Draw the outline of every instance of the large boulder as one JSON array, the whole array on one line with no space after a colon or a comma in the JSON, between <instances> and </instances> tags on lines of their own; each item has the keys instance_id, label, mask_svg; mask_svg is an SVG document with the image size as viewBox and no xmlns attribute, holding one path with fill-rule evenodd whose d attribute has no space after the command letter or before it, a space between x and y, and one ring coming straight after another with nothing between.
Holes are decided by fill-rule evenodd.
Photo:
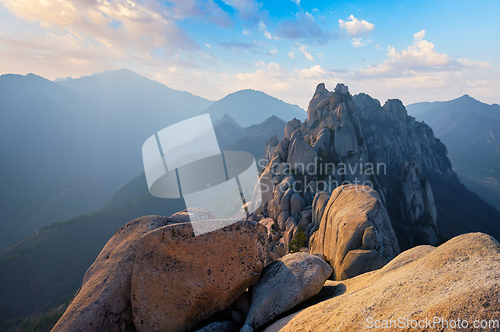
<instances>
[{"instance_id":1,"label":"large boulder","mask_svg":"<svg viewBox=\"0 0 500 332\"><path fill-rule=\"evenodd\" d=\"M304 139L304 137L300 129L296 129L298 130L295 130L292 134L290 138L290 143L291 143L296 140L299 139L305 140Z\"/></svg>"},{"instance_id":2,"label":"large boulder","mask_svg":"<svg viewBox=\"0 0 500 332\"><path fill-rule=\"evenodd\" d=\"M78 293L69 305L67 309L52 331L56 332L61 331L135 331L130 300L131 290L130 281L135 261L137 240L146 233L169 224L169 218L157 216L146 216L133 220L124 226L110 239L92 265L84 275L82 285ZM178 214L176 218L182 215Z\"/></svg>"},{"instance_id":3,"label":"large boulder","mask_svg":"<svg viewBox=\"0 0 500 332\"><path fill-rule=\"evenodd\" d=\"M277 135L274 135L268 139L265 144L265 151L266 151L265 155L265 159L269 161L272 159L275 149L279 142Z\"/></svg>"},{"instance_id":4,"label":"large boulder","mask_svg":"<svg viewBox=\"0 0 500 332\"><path fill-rule=\"evenodd\" d=\"M321 84L318 84L311 100L309 103L307 111L308 115L308 117L307 122L311 124L318 119L316 112L314 112L317 106L325 97L325 94L329 91L327 91L324 83L319 83Z\"/></svg>"},{"instance_id":5,"label":"large boulder","mask_svg":"<svg viewBox=\"0 0 500 332\"><path fill-rule=\"evenodd\" d=\"M317 297L322 301L301 311L288 316L268 327L265 332L312 331L366 331L374 329L388 331L413 331L420 322L423 331L454 331L460 329L467 331L500 331L498 323L498 314L500 310L500 244L492 237L482 233L469 233L454 238L439 247L421 246L405 251L381 269L341 282L327 281L322 291ZM463 325L457 328L459 318ZM467 323L468 328L462 328ZM427 326L426 320L431 322Z\"/></svg>"},{"instance_id":6,"label":"large boulder","mask_svg":"<svg viewBox=\"0 0 500 332\"><path fill-rule=\"evenodd\" d=\"M274 151L272 160L279 157L280 162L282 161L286 161L288 157L289 143L289 138L284 138L279 142Z\"/></svg>"},{"instance_id":7,"label":"large boulder","mask_svg":"<svg viewBox=\"0 0 500 332\"><path fill-rule=\"evenodd\" d=\"M205 296L213 292L213 298L204 298L209 304L200 305L200 297L190 301L197 301L199 316L190 318L195 324L206 316L233 301L242 294L245 288L256 282L266 256L267 233L265 227L252 221L238 222L222 229L195 237L190 223L184 223L188 218L187 210L169 217L149 216L136 219L121 228L108 242L84 276L81 288L69 305L65 313L54 327L52 331L130 331L143 330L140 321L141 308L147 307L163 296L170 296L170 291L176 292L179 288L172 290L167 289L182 277L186 288L198 282L204 282ZM158 284L154 294L144 297L152 283L163 278L171 279L170 284ZM179 317L171 321L178 323L178 327L169 330L173 331L186 329ZM180 264L185 264L189 258L191 269L176 270ZM211 215L205 210L195 209L189 212L206 216ZM221 257L228 259L223 265L225 272L220 272ZM178 298L169 298L169 303L183 304ZM166 235L161 242L156 238L160 233ZM201 265L201 259L206 272L195 269ZM225 243L226 251L225 256L219 243ZM200 294L200 289L195 287L192 294ZM145 253L145 248L152 249L155 244L157 249ZM173 263L167 259L182 256ZM182 302L189 298L188 293L184 293ZM217 261L213 257L213 253L219 253ZM161 257L165 258L165 264L160 264ZM212 246L206 246L210 241ZM132 307L131 296L134 300ZM238 276L230 279L234 275Z\"/></svg>"},{"instance_id":8,"label":"large boulder","mask_svg":"<svg viewBox=\"0 0 500 332\"><path fill-rule=\"evenodd\" d=\"M343 280L365 272L380 268L396 256L399 252L398 242L392 227L386 210L377 192L366 186L352 185L343 185L334 190L324 210L319 228L312 236L310 240L310 254L322 254L333 268L335 280Z\"/></svg>"},{"instance_id":9,"label":"large boulder","mask_svg":"<svg viewBox=\"0 0 500 332\"><path fill-rule=\"evenodd\" d=\"M288 121L285 127L283 135L283 138L287 138L289 139L291 138L293 133L301 127L301 121L295 118L289 121Z\"/></svg>"},{"instance_id":10,"label":"large boulder","mask_svg":"<svg viewBox=\"0 0 500 332\"><path fill-rule=\"evenodd\" d=\"M298 215L304 209L305 205L305 200L297 193L293 193L290 198L290 214L293 218L294 217L296 213Z\"/></svg>"},{"instance_id":11,"label":"large boulder","mask_svg":"<svg viewBox=\"0 0 500 332\"><path fill-rule=\"evenodd\" d=\"M329 193L323 192L318 192L320 193L316 193L313 201L312 208L312 222L318 226L318 229L321 222L322 217L331 195Z\"/></svg>"},{"instance_id":12,"label":"large boulder","mask_svg":"<svg viewBox=\"0 0 500 332\"><path fill-rule=\"evenodd\" d=\"M323 128L319 133L315 142L314 143L313 147L316 152L317 152L318 156L323 157L327 156L330 148L331 132L329 128Z\"/></svg>"},{"instance_id":13,"label":"large boulder","mask_svg":"<svg viewBox=\"0 0 500 332\"><path fill-rule=\"evenodd\" d=\"M267 231L264 226L254 222L241 221L209 233L195 236L190 224L180 224L168 227L163 227L146 234L137 241L137 254L131 280L131 299L134 323L138 331L189 331L199 322L228 307L243 294L246 289L257 282L264 265L267 254Z\"/></svg>"},{"instance_id":14,"label":"large boulder","mask_svg":"<svg viewBox=\"0 0 500 332\"><path fill-rule=\"evenodd\" d=\"M252 305L245 321L245 325L254 329L258 328L273 320L276 317L315 295L320 291L324 283L332 272L332 268L325 262L316 256L305 253L296 253L287 255L269 265L263 270L261 278L253 288L252 293Z\"/></svg>"},{"instance_id":15,"label":"large boulder","mask_svg":"<svg viewBox=\"0 0 500 332\"><path fill-rule=\"evenodd\" d=\"M318 156L315 150L303 139L294 139L289 149L287 162L290 164L291 169L302 173L315 174L316 170L316 165Z\"/></svg>"}]
</instances>

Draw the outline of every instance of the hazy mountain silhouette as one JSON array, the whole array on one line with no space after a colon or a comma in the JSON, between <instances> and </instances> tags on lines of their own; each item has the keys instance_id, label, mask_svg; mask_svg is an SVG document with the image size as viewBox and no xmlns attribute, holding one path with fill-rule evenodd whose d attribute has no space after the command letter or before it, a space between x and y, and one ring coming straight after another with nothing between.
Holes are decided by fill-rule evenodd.
<instances>
[{"instance_id":1,"label":"hazy mountain silhouette","mask_svg":"<svg viewBox=\"0 0 500 332\"><path fill-rule=\"evenodd\" d=\"M461 149L492 130L500 127L500 105L495 104L489 105L481 102L467 95L461 97L450 101L443 102L421 103L412 104L407 106L408 112L419 120L428 123L434 131L436 136L440 138L446 145L452 159L454 153Z\"/></svg>"},{"instance_id":2,"label":"hazy mountain silhouette","mask_svg":"<svg viewBox=\"0 0 500 332\"><path fill-rule=\"evenodd\" d=\"M56 83L35 75L4 75L0 77L0 152L3 157L0 161L0 248L33 232L51 222L62 221L97 208L128 180L143 170L141 148L145 140L156 132L176 122L196 115L213 102L185 92L177 91L127 70L120 70Z\"/></svg>"},{"instance_id":3,"label":"hazy mountain silhouette","mask_svg":"<svg viewBox=\"0 0 500 332\"><path fill-rule=\"evenodd\" d=\"M237 123L233 118L226 114L220 119L213 122L214 130L219 144L219 148L222 149L227 145L244 136L244 128Z\"/></svg>"},{"instance_id":4,"label":"hazy mountain silhouette","mask_svg":"<svg viewBox=\"0 0 500 332\"><path fill-rule=\"evenodd\" d=\"M284 129L286 125L285 121L273 115L262 123L244 128L242 136L233 142L225 146L223 150L232 151L246 151L253 154L257 161L263 158L265 154L265 144L268 139L274 135L278 136L278 139L282 139Z\"/></svg>"},{"instance_id":5,"label":"hazy mountain silhouette","mask_svg":"<svg viewBox=\"0 0 500 332\"><path fill-rule=\"evenodd\" d=\"M103 119L115 122L120 121L122 125L127 125L129 130L138 130L137 125L152 121L157 122L158 131L162 129L167 125L198 115L204 109L214 103L202 97L195 96L191 93L172 89L160 83L141 76L128 69L122 69L115 71L108 71L76 79L68 79L59 83L92 99L103 111Z\"/></svg>"},{"instance_id":6,"label":"hazy mountain silhouette","mask_svg":"<svg viewBox=\"0 0 500 332\"><path fill-rule=\"evenodd\" d=\"M214 103L202 112L210 114L213 120L218 120L225 114L229 115L240 125L246 127L255 124L261 123L272 115L274 115L286 121L296 118L303 120L307 117L307 113L297 105L292 105L270 96L260 91L246 89L230 94Z\"/></svg>"},{"instance_id":7,"label":"hazy mountain silhouette","mask_svg":"<svg viewBox=\"0 0 500 332\"><path fill-rule=\"evenodd\" d=\"M410 115L414 116L434 110L438 113L449 112L457 114L458 113L468 113L472 111L476 114L480 114L500 120L500 105L496 104L488 105L490 104L483 103L466 94L458 98L448 101L424 102L414 103L407 106Z\"/></svg>"},{"instance_id":8,"label":"hazy mountain silhouette","mask_svg":"<svg viewBox=\"0 0 500 332\"><path fill-rule=\"evenodd\" d=\"M500 187L498 183L500 179L500 105L496 104L489 105L481 102L467 95L453 100L444 102L429 102L412 104L407 106L409 113L418 119L430 125L436 136L442 140L446 145L455 170L467 186L488 202L500 210L500 200L491 195L500 196Z\"/></svg>"}]
</instances>

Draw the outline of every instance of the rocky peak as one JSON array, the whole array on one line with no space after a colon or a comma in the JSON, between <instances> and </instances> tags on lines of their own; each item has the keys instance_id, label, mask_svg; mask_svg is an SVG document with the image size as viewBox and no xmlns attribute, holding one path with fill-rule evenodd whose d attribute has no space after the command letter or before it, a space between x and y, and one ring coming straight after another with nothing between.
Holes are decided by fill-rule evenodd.
<instances>
[{"instance_id":1,"label":"rocky peak","mask_svg":"<svg viewBox=\"0 0 500 332\"><path fill-rule=\"evenodd\" d=\"M320 83L316 88L314 95L309 104L308 109L308 117L307 122L309 126L313 126L315 122L324 116L328 111L332 111L336 109L339 103L346 101L346 96L350 97L348 89L344 84L338 84L334 91L328 91L326 88L324 83Z\"/></svg>"},{"instance_id":2,"label":"rocky peak","mask_svg":"<svg viewBox=\"0 0 500 332\"><path fill-rule=\"evenodd\" d=\"M408 116L407 111L402 102L398 99L390 99L384 104L383 108L389 113L395 114L397 118L399 120L404 122L407 116Z\"/></svg>"},{"instance_id":3,"label":"rocky peak","mask_svg":"<svg viewBox=\"0 0 500 332\"><path fill-rule=\"evenodd\" d=\"M302 185L294 188L294 193L301 196L306 206L312 205L315 195L321 190L330 193L341 184L367 184L379 193L381 202L388 208L391 222L404 249L421 243L434 245L438 240L437 214L431 186L426 176L454 177L444 145L435 138L431 129L408 115L405 107L399 99L389 99L382 107L379 101L363 93L352 97L347 86L339 82L333 91L329 91L324 83L319 83L308 106L308 119L303 123L296 119L287 123L283 139L275 148L267 146L268 166L262 171L271 188L269 193L263 195L263 204L259 212L264 217L269 217L285 228L287 218L295 217L287 210L288 204L282 205L283 197L289 197L274 190L286 178ZM312 226L307 235L312 236Z\"/></svg>"},{"instance_id":4,"label":"rocky peak","mask_svg":"<svg viewBox=\"0 0 500 332\"><path fill-rule=\"evenodd\" d=\"M327 91L325 85L325 83L319 83L316 88L315 92L313 96L313 98L315 97L319 94L323 96L326 90L327 93Z\"/></svg>"},{"instance_id":5,"label":"rocky peak","mask_svg":"<svg viewBox=\"0 0 500 332\"><path fill-rule=\"evenodd\" d=\"M284 138L291 138L292 133L294 132L301 127L301 121L295 118L294 118L286 124L283 135Z\"/></svg>"},{"instance_id":6,"label":"rocky peak","mask_svg":"<svg viewBox=\"0 0 500 332\"><path fill-rule=\"evenodd\" d=\"M338 83L334 90L334 91L338 93L344 94L348 94L349 93L348 88L347 86L342 83Z\"/></svg>"}]
</instances>

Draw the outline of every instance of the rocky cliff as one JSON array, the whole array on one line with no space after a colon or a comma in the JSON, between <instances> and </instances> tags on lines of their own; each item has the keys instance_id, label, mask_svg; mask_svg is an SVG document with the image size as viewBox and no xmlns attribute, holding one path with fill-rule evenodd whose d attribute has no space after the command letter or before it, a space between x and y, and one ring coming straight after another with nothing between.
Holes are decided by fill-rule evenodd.
<instances>
[{"instance_id":1,"label":"rocky cliff","mask_svg":"<svg viewBox=\"0 0 500 332\"><path fill-rule=\"evenodd\" d=\"M374 99L365 94L351 96L347 86L339 84L330 92L322 82L316 88L308 108L308 119L303 123L296 119L287 123L283 140L279 141L274 136L267 142L266 153L269 163L262 173L262 181L269 190L264 193L260 212L263 217L270 217L282 228L288 218L292 217L298 226L302 211L291 211L290 198L300 196L304 202L304 207L312 206L315 196L324 193L330 193L339 186L345 184L361 184L369 186L378 192L381 200L386 207L402 248L408 248L418 244L436 244L439 240L438 216L432 187L426 177L430 173L438 177L457 181L446 155L446 148L434 135L429 127L409 116L400 100L388 100L383 107ZM311 236L314 230L310 229L307 235Z\"/></svg>"},{"instance_id":2,"label":"rocky cliff","mask_svg":"<svg viewBox=\"0 0 500 332\"><path fill-rule=\"evenodd\" d=\"M267 328L264 332L321 331L368 331L372 330L395 331L500 331L500 323L498 319L500 281L500 245L494 238L481 233L470 233L455 238L436 248L429 246L419 246L402 253L383 268L342 282L327 281L321 292L301 310L283 318Z\"/></svg>"}]
</instances>

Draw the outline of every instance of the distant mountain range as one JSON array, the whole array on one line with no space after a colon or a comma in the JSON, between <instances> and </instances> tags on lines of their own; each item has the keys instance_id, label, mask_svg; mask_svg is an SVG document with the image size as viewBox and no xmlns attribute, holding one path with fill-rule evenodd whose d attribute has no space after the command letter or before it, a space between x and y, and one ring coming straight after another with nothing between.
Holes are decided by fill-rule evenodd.
<instances>
[{"instance_id":1,"label":"distant mountain range","mask_svg":"<svg viewBox=\"0 0 500 332\"><path fill-rule=\"evenodd\" d=\"M201 113L210 113L213 120L221 119L225 114L230 115L236 122L245 127L255 124L261 123L271 116L274 115L286 121L296 118L302 120L307 119L307 113L297 105L292 105L270 96L260 91L246 89L230 94L214 103Z\"/></svg>"},{"instance_id":2,"label":"distant mountain range","mask_svg":"<svg viewBox=\"0 0 500 332\"><path fill-rule=\"evenodd\" d=\"M412 104L407 106L408 112L419 120L425 122L431 126L437 136L444 142L447 147L451 157L455 154L460 153L460 150L482 137L489 134L494 129L500 128L500 105L495 104L489 105L481 102L465 94L464 96L450 101L428 103L430 102Z\"/></svg>"},{"instance_id":3,"label":"distant mountain range","mask_svg":"<svg viewBox=\"0 0 500 332\"><path fill-rule=\"evenodd\" d=\"M216 129L216 134L219 128L225 128L223 133L234 132L235 134L222 137L217 136L219 142L223 141L224 143L229 137L231 141L222 148L227 151L246 151L252 153L257 160L262 159L264 156L266 141L275 134L281 140L286 123L286 122L274 115L270 117L260 124L252 125L246 128L239 129L235 125L235 121L227 115L224 115L222 119L217 122L214 126ZM230 126L234 129L229 130Z\"/></svg>"},{"instance_id":4,"label":"distant mountain range","mask_svg":"<svg viewBox=\"0 0 500 332\"><path fill-rule=\"evenodd\" d=\"M230 136L220 142L221 148L248 134L242 128L265 120L274 114L284 116L285 121L306 113L296 106L291 105L258 91L248 90L234 93L215 103L187 92L178 91L125 69L97 74L76 79L67 79L54 82L32 74L24 76L8 74L0 76L0 188L0 249L52 222L67 220L81 214L97 209L130 179L143 171L141 148L145 140L158 131L174 123L204 113L211 112L213 118L220 120L225 113L234 118Z\"/></svg>"},{"instance_id":5,"label":"distant mountain range","mask_svg":"<svg viewBox=\"0 0 500 332\"><path fill-rule=\"evenodd\" d=\"M472 98L468 94L454 100L442 102L429 102L412 104L407 106L408 112L418 120L423 121L431 126L436 136L442 140L446 145L455 170L466 185L495 207L500 210L500 105L496 104L489 105Z\"/></svg>"},{"instance_id":6,"label":"distant mountain range","mask_svg":"<svg viewBox=\"0 0 500 332\"><path fill-rule=\"evenodd\" d=\"M141 148L144 141L154 133L177 121L194 116L213 102L184 92L177 91L126 70L121 70L78 79L56 83L35 75L4 75L0 77L0 190L0 248L33 232L45 225L55 221L62 221L97 208L128 180L142 171Z\"/></svg>"}]
</instances>

